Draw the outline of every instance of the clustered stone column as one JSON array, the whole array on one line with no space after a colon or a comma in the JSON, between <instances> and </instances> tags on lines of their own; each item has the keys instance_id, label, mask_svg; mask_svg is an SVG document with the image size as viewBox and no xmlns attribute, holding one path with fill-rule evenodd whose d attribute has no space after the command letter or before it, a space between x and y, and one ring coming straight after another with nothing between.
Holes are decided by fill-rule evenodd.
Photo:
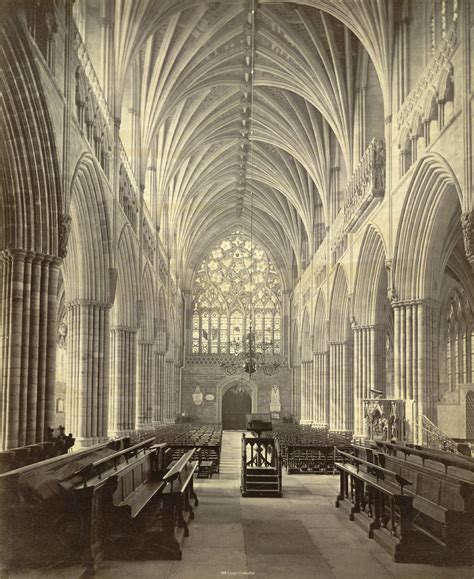
<instances>
[{"instance_id":1,"label":"clustered stone column","mask_svg":"<svg viewBox=\"0 0 474 579\"><path fill-rule=\"evenodd\" d=\"M181 384L181 380L180 375L181 375L181 371L179 363L176 363L174 369L174 383L172 391L173 393L173 417L179 414L181 406L180 394L181 390L180 388Z\"/></svg>"},{"instance_id":2,"label":"clustered stone column","mask_svg":"<svg viewBox=\"0 0 474 579\"><path fill-rule=\"evenodd\" d=\"M165 376L165 354L159 351L155 351L155 371L154 382L155 402L153 414L153 421L155 426L156 426L163 422L163 408Z\"/></svg>"},{"instance_id":3,"label":"clustered stone column","mask_svg":"<svg viewBox=\"0 0 474 579\"><path fill-rule=\"evenodd\" d=\"M110 336L110 349L111 353L110 364L111 371L110 380L109 411L109 436L128 436L135 427L135 401L136 361L136 329L127 327L117 326L111 329Z\"/></svg>"},{"instance_id":4,"label":"clustered stone column","mask_svg":"<svg viewBox=\"0 0 474 579\"><path fill-rule=\"evenodd\" d=\"M110 304L86 300L78 300L67 304L68 316L68 391L66 399L66 430L74 434L78 448L107 441L108 421L109 331L109 322Z\"/></svg>"},{"instance_id":5,"label":"clustered stone column","mask_svg":"<svg viewBox=\"0 0 474 579\"><path fill-rule=\"evenodd\" d=\"M407 407L407 416L411 430L408 434L416 442L422 442L422 415L426 416L431 420L435 419L438 377L438 362L437 357L439 304L431 300L412 300L392 304L394 311L394 392L395 398L413 402L413 413L410 417L410 409Z\"/></svg>"},{"instance_id":6,"label":"clustered stone column","mask_svg":"<svg viewBox=\"0 0 474 579\"><path fill-rule=\"evenodd\" d=\"M353 426L353 406L352 383L352 342L348 341L330 342L330 349L329 353L330 363L330 401L329 424L331 430L352 430Z\"/></svg>"},{"instance_id":7,"label":"clustered stone column","mask_svg":"<svg viewBox=\"0 0 474 579\"><path fill-rule=\"evenodd\" d=\"M328 352L319 352L313 354L314 395L313 404L313 415L312 420L314 425L321 426L327 426L329 423L329 387L328 364Z\"/></svg>"},{"instance_id":8,"label":"clustered stone column","mask_svg":"<svg viewBox=\"0 0 474 579\"><path fill-rule=\"evenodd\" d=\"M163 391L163 420L166 422L172 422L175 417L173 410L173 390L174 368L174 361L171 359L165 359L165 379Z\"/></svg>"},{"instance_id":9,"label":"clustered stone column","mask_svg":"<svg viewBox=\"0 0 474 579\"><path fill-rule=\"evenodd\" d=\"M2 407L0 420L1 428L1 450L44 440L47 426L54 426L54 390L57 329L57 299L58 273L61 260L53 256L13 249L2 251L2 277L0 298L1 348Z\"/></svg>"},{"instance_id":10,"label":"clustered stone column","mask_svg":"<svg viewBox=\"0 0 474 579\"><path fill-rule=\"evenodd\" d=\"M292 413L295 418L299 418L301 414L301 366L293 367L292 378Z\"/></svg>"},{"instance_id":11,"label":"clustered stone column","mask_svg":"<svg viewBox=\"0 0 474 579\"><path fill-rule=\"evenodd\" d=\"M135 422L137 430L149 430L153 428L153 409L155 402L155 392L153 387L154 381L154 355L153 351L154 345L153 341L139 340L137 347L137 371L136 394L136 415Z\"/></svg>"},{"instance_id":12,"label":"clustered stone column","mask_svg":"<svg viewBox=\"0 0 474 579\"><path fill-rule=\"evenodd\" d=\"M313 403L312 388L312 361L301 361L301 381L300 386L301 390L300 405L300 424L311 424L312 421L311 416L311 408Z\"/></svg>"},{"instance_id":13,"label":"clustered stone column","mask_svg":"<svg viewBox=\"0 0 474 579\"><path fill-rule=\"evenodd\" d=\"M386 351L385 353L386 341L385 335L386 331L384 327L372 325L374 326L358 326L354 328L354 387L355 403L354 432L356 436L363 436L365 425L362 400L374 397L371 391L376 390L385 393Z\"/></svg>"}]
</instances>

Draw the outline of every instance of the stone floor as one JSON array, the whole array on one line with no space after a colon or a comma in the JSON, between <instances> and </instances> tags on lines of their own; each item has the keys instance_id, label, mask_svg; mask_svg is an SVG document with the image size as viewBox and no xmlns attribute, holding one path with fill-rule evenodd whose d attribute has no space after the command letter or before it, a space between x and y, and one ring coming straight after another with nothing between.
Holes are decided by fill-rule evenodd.
<instances>
[{"instance_id":1,"label":"stone floor","mask_svg":"<svg viewBox=\"0 0 474 579\"><path fill-rule=\"evenodd\" d=\"M338 484L337 477L318 475L284 475L283 484L284 498L241 498L240 493L240 433L224 434L221 473L211 479L197 479L196 487L200 503L196 510L196 517L190 526L190 536L184 541L182 562L152 562L104 561L96 575L101 579L143 578L158 579L199 579L247 576L260 578L316 579L335 578L339 579L399 577L408 578L455 577L474 577L474 571L469 568L440 568L424 565L395 564L386 552L372 540L368 539L363 531L339 512L334 505ZM54 577L72 579L71 575L54 573Z\"/></svg>"}]
</instances>

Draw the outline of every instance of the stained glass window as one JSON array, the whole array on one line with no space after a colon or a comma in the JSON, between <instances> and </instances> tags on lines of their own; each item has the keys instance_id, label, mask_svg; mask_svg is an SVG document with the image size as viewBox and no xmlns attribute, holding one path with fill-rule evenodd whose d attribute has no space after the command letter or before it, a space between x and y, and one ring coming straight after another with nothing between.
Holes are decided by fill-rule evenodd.
<instances>
[{"instance_id":1,"label":"stained glass window","mask_svg":"<svg viewBox=\"0 0 474 579\"><path fill-rule=\"evenodd\" d=\"M247 236L237 231L217 244L202 263L196 275L194 285L193 338L193 353L217 354L236 353L245 339L246 333L250 331L250 319L253 318L253 329L256 334L256 342L270 342L269 353L280 353L280 321L281 287L279 277L271 261L263 250Z\"/></svg>"}]
</instances>

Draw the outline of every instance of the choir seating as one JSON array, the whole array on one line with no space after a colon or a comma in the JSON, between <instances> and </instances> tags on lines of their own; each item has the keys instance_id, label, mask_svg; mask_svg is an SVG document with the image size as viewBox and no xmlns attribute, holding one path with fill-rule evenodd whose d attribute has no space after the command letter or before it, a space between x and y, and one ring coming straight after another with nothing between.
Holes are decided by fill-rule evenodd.
<instances>
[{"instance_id":1,"label":"choir seating","mask_svg":"<svg viewBox=\"0 0 474 579\"><path fill-rule=\"evenodd\" d=\"M33 567L79 564L92 571L102 559L181 559L181 540L188 534L187 522L193 515L190 500L197 506L197 498L192 484L197 463L190 464L194 448L170 467L172 459L171 450L166 443L158 443L152 438L126 447L127 441L119 440L91 447L75 453L41 462L0 476L1 520L2 537L6 538L0 548L2 568Z\"/></svg>"},{"instance_id":2,"label":"choir seating","mask_svg":"<svg viewBox=\"0 0 474 579\"><path fill-rule=\"evenodd\" d=\"M75 440L71 434L66 435L63 426L56 428L48 428L47 441L9 449L0 453L0 474L47 459L67 453L73 447Z\"/></svg>"},{"instance_id":3,"label":"choir seating","mask_svg":"<svg viewBox=\"0 0 474 579\"><path fill-rule=\"evenodd\" d=\"M165 444L154 444L154 437L97 460L85 466L76 475L81 481L74 486L74 503L79 505L82 519L86 521L85 532L82 537L83 551L81 562L93 567L102 559L122 559L145 558L147 550L146 532L162 510L160 495L165 487L163 477L169 455Z\"/></svg>"},{"instance_id":4,"label":"choir seating","mask_svg":"<svg viewBox=\"0 0 474 579\"><path fill-rule=\"evenodd\" d=\"M194 458L198 461L198 473L200 473L200 465L205 462L204 468L207 477L209 470L208 461L212 462L212 473L219 473L222 433L222 424L197 424L179 423L175 424L164 425L154 432L156 442L166 441L172 450L172 454L173 460L177 460L185 453L191 449L195 449L195 454Z\"/></svg>"},{"instance_id":5,"label":"choir seating","mask_svg":"<svg viewBox=\"0 0 474 579\"><path fill-rule=\"evenodd\" d=\"M399 547L397 541L389 541L387 533L381 535L383 539L379 541L392 552L396 561L400 561L446 565L468 565L474 563L474 461L468 458L456 456L448 452L385 442L378 442L365 446L353 445L352 469L356 466L363 476L368 476L379 468L383 473L407 482L403 494L411 500L411 508L405 533L413 544L411 549L404 550ZM369 526L374 512L369 508L360 510L362 520ZM352 495L343 499L354 505L355 499ZM341 481L343 470L337 462L337 467L341 472ZM365 494L370 497L372 491L368 490Z\"/></svg>"},{"instance_id":6,"label":"choir seating","mask_svg":"<svg viewBox=\"0 0 474 579\"><path fill-rule=\"evenodd\" d=\"M198 462L194 461L195 449L191 449L177 460L171 463L168 472L164 475L163 480L167 485L162 496L164 504L163 517L163 536L160 547L165 549L167 553L167 559L175 559L180 560L182 555L179 540L177 536L181 530L184 537L189 536L188 522L194 518L194 510L191 501L193 501L195 508L200 503L194 489L193 479L198 467Z\"/></svg>"},{"instance_id":7,"label":"choir seating","mask_svg":"<svg viewBox=\"0 0 474 579\"><path fill-rule=\"evenodd\" d=\"M359 457L338 449L338 459L335 463L335 468L340 472L340 490L336 500L336 507L344 509L349 515L349 520L357 522L366 529L370 538L374 538L384 547L391 552L396 562L402 562L410 557L410 553L415 540L413 525L414 514L413 503L413 497L407 495L405 487L411 483L394 472L369 462Z\"/></svg>"},{"instance_id":8,"label":"choir seating","mask_svg":"<svg viewBox=\"0 0 474 579\"><path fill-rule=\"evenodd\" d=\"M91 463L124 449L128 439L119 439L107 443L95 445L76 452L59 456L6 472L0 475L0 530L2 538L0 545L0 560L2 567L31 566L49 566L60 563L72 563L76 561L81 548L84 525L81 509L75 508L72 495L74 486L82 480L78 473Z\"/></svg>"},{"instance_id":9,"label":"choir seating","mask_svg":"<svg viewBox=\"0 0 474 579\"><path fill-rule=\"evenodd\" d=\"M334 445L349 449L352 433L348 432L329 431L328 427L313 427L305 425L289 424L274 424L272 433L264 433L267 435L271 435L279 441L284 465L288 474L304 473L319 474L328 474L334 472Z\"/></svg>"}]
</instances>

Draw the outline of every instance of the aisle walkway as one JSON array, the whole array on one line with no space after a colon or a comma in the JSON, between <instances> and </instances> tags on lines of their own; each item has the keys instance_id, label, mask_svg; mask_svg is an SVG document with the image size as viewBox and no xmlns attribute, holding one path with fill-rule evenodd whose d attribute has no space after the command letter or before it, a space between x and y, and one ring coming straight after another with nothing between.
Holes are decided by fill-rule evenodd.
<instances>
[{"instance_id":1,"label":"aisle walkway","mask_svg":"<svg viewBox=\"0 0 474 579\"><path fill-rule=\"evenodd\" d=\"M190 526L190 536L184 541L183 560L178 562L104 562L97 576L101 579L149 578L158 579L202 579L231 576L248 576L263 579L283 578L316 579L384 578L394 576L410 579L417 577L472 577L472 569L442 569L430 566L394 564L384 550L366 536L360 528L341 515L334 505L338 484L337 477L318 475L298 475L284 476L283 486L284 498L241 498L240 493L240 432L224 432L220 475L195 481L200 502L195 519Z\"/></svg>"}]
</instances>

